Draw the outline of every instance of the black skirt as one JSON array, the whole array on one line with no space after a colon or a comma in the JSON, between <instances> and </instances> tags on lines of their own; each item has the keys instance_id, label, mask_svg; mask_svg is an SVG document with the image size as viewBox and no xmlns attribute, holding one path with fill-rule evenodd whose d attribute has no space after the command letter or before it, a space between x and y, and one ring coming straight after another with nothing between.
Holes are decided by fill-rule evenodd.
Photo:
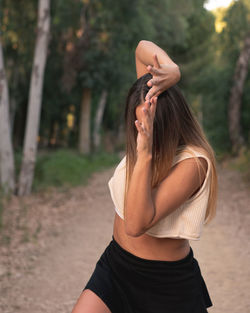
<instances>
[{"instance_id":1,"label":"black skirt","mask_svg":"<svg viewBox=\"0 0 250 313\"><path fill-rule=\"evenodd\" d=\"M205 309L213 305L210 298L206 285L202 276L198 262L193 255L193 251L191 247L188 255L182 259L175 261L152 260L141 258L122 248L112 235L112 240L106 248L97 262L94 271L84 289L89 289L96 293L105 303L113 313L204 313L209 312Z\"/></svg>"}]
</instances>

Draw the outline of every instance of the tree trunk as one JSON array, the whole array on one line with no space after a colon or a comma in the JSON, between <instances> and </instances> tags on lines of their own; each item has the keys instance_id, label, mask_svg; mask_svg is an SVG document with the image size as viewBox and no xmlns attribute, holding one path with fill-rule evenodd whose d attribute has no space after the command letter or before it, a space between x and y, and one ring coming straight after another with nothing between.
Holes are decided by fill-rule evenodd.
<instances>
[{"instance_id":1,"label":"tree trunk","mask_svg":"<svg viewBox=\"0 0 250 313\"><path fill-rule=\"evenodd\" d=\"M244 44L237 62L233 79L233 85L231 89L229 102L228 113L229 134L232 145L232 150L233 154L238 154L241 148L245 145L244 138L242 134L240 118L241 112L241 107L242 97L244 85L248 70L248 64L250 56L250 33L248 33L244 41Z\"/></svg>"},{"instance_id":2,"label":"tree trunk","mask_svg":"<svg viewBox=\"0 0 250 313\"><path fill-rule=\"evenodd\" d=\"M11 139L10 119L9 108L9 103L8 86L7 79L5 71L4 66L3 54L1 40L0 43L0 178L1 186L4 192L13 192L15 187L14 168L14 164L13 149Z\"/></svg>"},{"instance_id":3,"label":"tree trunk","mask_svg":"<svg viewBox=\"0 0 250 313\"><path fill-rule=\"evenodd\" d=\"M90 119L91 99L91 89L87 88L84 88L83 91L81 106L80 113L79 137L78 148L80 153L84 154L88 154L90 151Z\"/></svg>"},{"instance_id":4,"label":"tree trunk","mask_svg":"<svg viewBox=\"0 0 250 313\"><path fill-rule=\"evenodd\" d=\"M47 52L49 39L50 23L50 0L39 0L38 9L38 25L36 42L34 59L33 63L31 81L29 93L28 112L25 133L24 144L23 157L19 181L18 195L26 195L31 192L37 148L37 139L39 127L42 97L43 81L45 67L47 56Z\"/></svg>"},{"instance_id":5,"label":"tree trunk","mask_svg":"<svg viewBox=\"0 0 250 313\"><path fill-rule=\"evenodd\" d=\"M96 113L94 125L93 139L95 151L96 150L99 148L100 144L100 128L103 117L103 115L107 99L107 94L108 96L107 90L104 89L101 94Z\"/></svg>"}]
</instances>

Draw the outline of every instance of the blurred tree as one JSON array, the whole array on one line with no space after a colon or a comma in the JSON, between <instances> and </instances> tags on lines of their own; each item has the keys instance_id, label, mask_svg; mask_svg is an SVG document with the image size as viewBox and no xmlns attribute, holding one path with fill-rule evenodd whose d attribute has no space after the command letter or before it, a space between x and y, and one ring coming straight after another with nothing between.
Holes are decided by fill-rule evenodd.
<instances>
[{"instance_id":1,"label":"blurred tree","mask_svg":"<svg viewBox=\"0 0 250 313\"><path fill-rule=\"evenodd\" d=\"M26 124L25 137L21 170L19 178L18 195L28 195L31 191L34 172L34 167L36 159L37 143L37 139L39 128L40 118L40 114L42 99L43 80L46 61L50 30L50 0L39 0L38 5L38 18L37 35L31 80L29 96L28 111L28 115Z\"/></svg>"},{"instance_id":2,"label":"blurred tree","mask_svg":"<svg viewBox=\"0 0 250 313\"><path fill-rule=\"evenodd\" d=\"M232 5L225 14L224 19L226 26L223 30L222 37L224 43L223 50L227 58L233 60L230 67L232 74L230 85L228 107L228 122L229 134L231 142L231 149L234 155L237 155L245 149L245 141L243 133L242 118L244 86L246 81L249 70L250 46L250 35L249 31L250 27L250 5L249 1L239 0ZM250 121L249 119L248 130L250 130L249 123L250 125Z\"/></svg>"},{"instance_id":3,"label":"blurred tree","mask_svg":"<svg viewBox=\"0 0 250 313\"><path fill-rule=\"evenodd\" d=\"M186 98L195 113L197 118L204 129L213 146L217 146L217 142L222 140L217 132L213 133L214 125L214 120L213 116L214 112L213 106L213 102L210 97L214 94L213 79L210 74L214 65L215 53L215 46L216 38L214 37L215 31L215 19L214 15L203 7L204 1L198 0L193 2L194 8L186 19L187 24L186 37L185 41L173 47L173 52L181 69L182 75L181 81L179 83Z\"/></svg>"},{"instance_id":4,"label":"blurred tree","mask_svg":"<svg viewBox=\"0 0 250 313\"><path fill-rule=\"evenodd\" d=\"M231 151L229 128L228 111L228 106L235 68L235 65L243 47L243 43L249 28L249 1L239 0L234 2L226 9L209 12L200 8L194 11L189 20L189 26L188 33L190 39L187 46L189 49L185 48L181 50L180 58L182 63L182 72L183 74L181 83L185 88L185 93L190 101L195 105L195 110L199 116L211 142L218 152ZM249 137L250 126L249 110L249 102L245 101L247 94L243 92L242 97L243 102L241 108L242 118L240 124L244 125L242 133ZM246 75L246 85L250 81ZM202 111L202 115L197 112ZM220 26L218 28L218 20ZM214 30L216 26L217 32Z\"/></svg>"},{"instance_id":5,"label":"blurred tree","mask_svg":"<svg viewBox=\"0 0 250 313\"><path fill-rule=\"evenodd\" d=\"M182 78L179 84L185 96L197 115L214 147L222 151L231 149L230 141L228 115L230 91L233 85L233 75L237 61L242 50L247 28L249 29L249 0L237 0L226 10L209 12L203 6L205 0L159 0L156 5L154 0L120 1L102 0L78 0L66 1L56 0L51 3L51 39L48 51L46 71L44 75L43 101L41 109L41 122L39 126L38 148L48 147L84 147L81 152L88 153L93 149L106 149L105 142L110 142L109 151L113 151L116 146L120 148L124 139L124 105L128 89L136 79L134 56L135 48L141 39L151 40L163 48L180 67L182 72ZM2 0L2 42L10 93L10 125L15 150L22 146L29 93L29 78L32 67L32 56L34 49L37 12L37 0ZM250 127L249 98L245 87L242 94L241 114L242 136L249 140ZM250 86L249 75L246 74L245 86ZM69 123L69 118L74 121L73 129Z\"/></svg>"},{"instance_id":6,"label":"blurred tree","mask_svg":"<svg viewBox=\"0 0 250 313\"><path fill-rule=\"evenodd\" d=\"M93 141L93 143L95 151L97 151L100 146L101 139L100 136L100 132L101 124L105 107L107 99L107 95L108 95L106 88L105 90L104 88L101 94L100 99L98 104L94 122Z\"/></svg>"},{"instance_id":7,"label":"blurred tree","mask_svg":"<svg viewBox=\"0 0 250 313\"><path fill-rule=\"evenodd\" d=\"M16 1L14 0L1 0L0 4L1 6L0 13L1 15L3 51L6 59L6 70L9 81L10 107L10 115L13 144L15 148L21 145L25 127L26 114L26 110L28 98L29 78L32 65L32 53L34 46L34 40L36 16L36 0L27 1L23 0Z\"/></svg>"},{"instance_id":8,"label":"blurred tree","mask_svg":"<svg viewBox=\"0 0 250 313\"><path fill-rule=\"evenodd\" d=\"M0 185L3 189L4 193L13 192L15 187L14 168L14 161L12 144L11 139L10 123L9 108L9 95L8 84L5 70L4 65L3 53L2 48L2 39L0 35Z\"/></svg>"},{"instance_id":9,"label":"blurred tree","mask_svg":"<svg viewBox=\"0 0 250 313\"><path fill-rule=\"evenodd\" d=\"M211 97L214 102L217 113L223 106L223 111L219 112L220 120L216 117L218 128L222 129L219 133L223 134L224 142L227 142L227 150L236 154L240 151L239 147L243 145L245 141L244 136L249 140L250 120L248 112L250 108L249 101L243 101L246 99L247 91L243 86L249 84L249 77L247 74L249 67L246 56L247 50L244 51L245 42L250 26L250 1L242 0L237 1L233 1L229 7L221 13L220 19L223 25L219 33L215 34L215 62L214 73L216 73L214 79L214 90ZM245 60L242 64L237 60ZM223 141L220 146L224 146ZM242 59L242 53L245 55ZM239 84L239 88L235 87Z\"/></svg>"},{"instance_id":10,"label":"blurred tree","mask_svg":"<svg viewBox=\"0 0 250 313\"><path fill-rule=\"evenodd\" d=\"M248 71L248 67L250 56L250 33L248 33L245 38L243 46L236 64L235 71L233 79L233 85L230 92L230 96L228 108L228 114L229 132L232 145L232 152L236 155L240 153L240 151L244 151L245 147L245 142L244 138L242 134L241 117L241 112L242 96L245 82Z\"/></svg>"},{"instance_id":11,"label":"blurred tree","mask_svg":"<svg viewBox=\"0 0 250 313\"><path fill-rule=\"evenodd\" d=\"M136 2L128 1L124 1L114 2L109 0L101 1L100 0L90 1L85 0L81 12L81 21L79 29L76 31L77 37L72 36L68 38L67 49L64 60L64 73L62 82L65 89L71 92L73 87L77 84L81 85L83 89L86 88L96 89L92 93L93 97L95 93L99 94L99 99L104 89L108 95L107 99L108 107L106 111L104 107L104 122L118 131L123 118L122 114L123 108L119 103L123 104L127 90L131 84L136 78L134 59L134 53L137 43L143 38L157 42L161 42L161 46L167 47L169 51L175 44L181 44L187 38L187 18L195 9L195 1L188 2L182 0L177 3L171 0L158 1L157 7L153 1L146 2L141 0ZM98 104L102 101L97 99L94 106L91 99L93 115L98 114ZM81 127L85 127L80 122L79 129L79 133L82 134ZM81 141L83 137L79 135L79 146L81 146ZM84 136L85 140L90 139L90 136ZM88 93L82 92L83 96ZM85 100L80 103L87 103ZM83 116L80 112L78 116Z\"/></svg>"}]
</instances>

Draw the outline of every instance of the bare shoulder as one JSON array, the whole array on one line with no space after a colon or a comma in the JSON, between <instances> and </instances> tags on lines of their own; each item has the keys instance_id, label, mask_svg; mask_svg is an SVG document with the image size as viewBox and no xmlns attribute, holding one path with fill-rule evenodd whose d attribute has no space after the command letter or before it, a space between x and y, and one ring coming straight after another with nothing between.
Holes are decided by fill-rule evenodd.
<instances>
[{"instance_id":1,"label":"bare shoulder","mask_svg":"<svg viewBox=\"0 0 250 313\"><path fill-rule=\"evenodd\" d=\"M179 175L189 172L191 178L192 176L194 180L197 177L199 177L199 180L204 180L208 169L208 162L206 158L208 158L206 154L202 153L204 156L198 156L196 157L200 160L197 163L197 159L194 157L189 157L179 161L179 162L175 164L171 170L172 171L173 171Z\"/></svg>"},{"instance_id":2,"label":"bare shoulder","mask_svg":"<svg viewBox=\"0 0 250 313\"><path fill-rule=\"evenodd\" d=\"M173 167L170 172L172 172L178 175L183 175L183 174L187 175L189 173L191 178L192 177L195 178L196 176L200 176L201 173L204 179L208 168L208 164L207 159L201 156L198 156L199 162L196 161L195 157L192 157L184 159L180 161L176 164Z\"/></svg>"}]
</instances>

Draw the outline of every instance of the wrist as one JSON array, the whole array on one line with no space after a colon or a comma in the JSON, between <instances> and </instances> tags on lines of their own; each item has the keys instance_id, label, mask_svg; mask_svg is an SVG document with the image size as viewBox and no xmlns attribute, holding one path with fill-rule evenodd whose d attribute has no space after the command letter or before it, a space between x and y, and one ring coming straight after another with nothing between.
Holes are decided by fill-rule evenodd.
<instances>
[{"instance_id":1,"label":"wrist","mask_svg":"<svg viewBox=\"0 0 250 313\"><path fill-rule=\"evenodd\" d=\"M152 154L147 152L139 152L141 153L137 153L137 161L142 162L147 162L145 163L150 162L151 162L152 158Z\"/></svg>"}]
</instances>

